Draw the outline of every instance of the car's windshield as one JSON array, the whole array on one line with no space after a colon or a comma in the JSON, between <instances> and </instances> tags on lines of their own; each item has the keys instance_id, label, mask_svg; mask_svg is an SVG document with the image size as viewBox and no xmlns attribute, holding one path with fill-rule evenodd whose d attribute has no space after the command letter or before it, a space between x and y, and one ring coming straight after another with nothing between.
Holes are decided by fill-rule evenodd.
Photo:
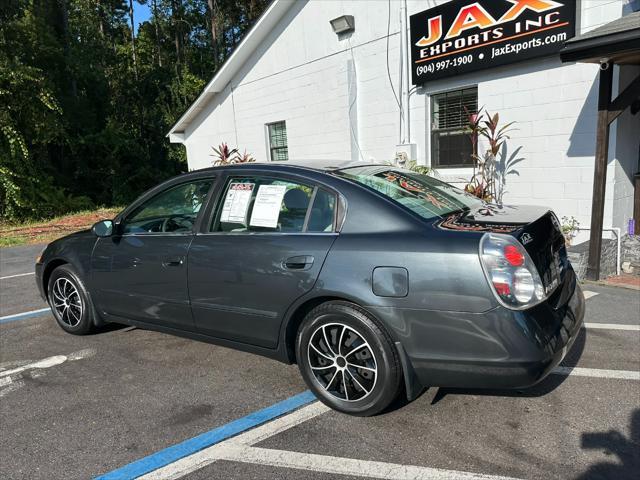
<instances>
[{"instance_id":1,"label":"car's windshield","mask_svg":"<svg viewBox=\"0 0 640 480\"><path fill-rule=\"evenodd\" d=\"M446 216L455 212L479 207L483 204L478 198L448 184L429 176L389 166L363 166L361 167L351 167L333 171L334 174L357 182L375 190L426 219Z\"/></svg>"}]
</instances>

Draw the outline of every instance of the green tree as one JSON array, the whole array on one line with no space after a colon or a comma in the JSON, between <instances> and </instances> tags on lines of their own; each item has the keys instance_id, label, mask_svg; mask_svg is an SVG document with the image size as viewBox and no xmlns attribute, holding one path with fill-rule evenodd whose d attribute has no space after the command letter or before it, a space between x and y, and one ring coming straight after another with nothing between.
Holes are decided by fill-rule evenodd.
<instances>
[{"instance_id":1,"label":"green tree","mask_svg":"<svg viewBox=\"0 0 640 480\"><path fill-rule=\"evenodd\" d=\"M3 0L0 4L0 212L4 219L14 220L52 215L93 204L113 205L128 202L159 181L187 169L184 147L169 144L165 136L170 127L188 107L268 4L270 0ZM150 4L152 16L134 31L136 4Z\"/></svg>"}]
</instances>

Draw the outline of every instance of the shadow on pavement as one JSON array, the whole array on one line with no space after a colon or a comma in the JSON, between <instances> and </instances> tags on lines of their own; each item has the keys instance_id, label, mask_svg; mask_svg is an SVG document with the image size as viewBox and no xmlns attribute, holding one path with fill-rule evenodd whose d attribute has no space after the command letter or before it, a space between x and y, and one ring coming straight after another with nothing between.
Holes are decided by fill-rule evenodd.
<instances>
[{"instance_id":1,"label":"shadow on pavement","mask_svg":"<svg viewBox=\"0 0 640 480\"><path fill-rule=\"evenodd\" d=\"M636 409L631 415L630 428L630 435L628 439L620 432L613 430L606 432L583 433L581 440L582 449L589 450L601 450L608 455L615 455L617 458L610 461L597 463L591 466L582 474L576 478L580 480L605 479L614 479L618 480L629 479L637 479L640 473L640 409Z\"/></svg>"},{"instance_id":2,"label":"shadow on pavement","mask_svg":"<svg viewBox=\"0 0 640 480\"><path fill-rule=\"evenodd\" d=\"M106 323L95 330L91 335L99 335L115 331L119 331L126 332L137 329L137 327L124 324L110 323Z\"/></svg>"}]
</instances>

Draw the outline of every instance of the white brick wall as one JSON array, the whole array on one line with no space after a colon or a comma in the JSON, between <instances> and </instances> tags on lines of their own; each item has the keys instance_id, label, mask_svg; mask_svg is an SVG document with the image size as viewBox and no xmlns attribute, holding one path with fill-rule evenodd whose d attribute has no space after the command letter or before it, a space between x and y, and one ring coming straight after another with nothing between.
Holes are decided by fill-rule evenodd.
<instances>
[{"instance_id":1,"label":"white brick wall","mask_svg":"<svg viewBox=\"0 0 640 480\"><path fill-rule=\"evenodd\" d=\"M393 96L386 68L388 2L372 0L315 0L296 3L225 89L212 100L185 132L190 169L211 165L211 147L225 141L251 153L260 161L269 160L265 124L286 120L290 158L298 160L317 158L349 160L361 156L363 160L388 161L394 158L400 121L397 103ZM525 159L515 167L519 174L508 177L505 202L542 204L553 208L561 216L575 216L583 226L589 227L594 161L598 66L586 64L561 64L557 57L550 57L431 82L413 93L410 100L412 142L417 143L419 162L429 164L429 103L431 93L478 84L479 103L492 112L499 112L503 122L517 122L508 147L511 152L520 147L519 156ZM622 0L582 0L582 31L588 30L622 15L626 3ZM391 3L389 49L389 68L398 95L399 34L399 1ZM609 170L605 227L614 221L614 185L622 183L624 161L611 161ZM349 38L337 38L328 21L343 14L355 15L356 30ZM349 117L349 62L355 63L355 113L353 126ZM408 6L410 15L444 2L432 0L410 0ZM444 179L469 178L471 170L439 171ZM615 191L620 206L629 199L628 185ZM624 138L624 128L617 133L611 158ZM633 147L625 144L619 154L628 156ZM352 127L359 146L351 145Z\"/></svg>"},{"instance_id":2,"label":"white brick wall","mask_svg":"<svg viewBox=\"0 0 640 480\"><path fill-rule=\"evenodd\" d=\"M581 34L621 17L630 7L630 0L580 0L582 4L582 11Z\"/></svg>"},{"instance_id":3,"label":"white brick wall","mask_svg":"<svg viewBox=\"0 0 640 480\"><path fill-rule=\"evenodd\" d=\"M640 172L640 114L632 116L628 108L618 119L612 132L616 137L616 147L613 172L614 191L613 208L613 225L625 228L628 220L633 214L634 181L633 174ZM640 67L634 66L623 66L620 78L620 82L616 94L624 89L640 72ZM635 226L637 232L639 226Z\"/></svg>"}]
</instances>

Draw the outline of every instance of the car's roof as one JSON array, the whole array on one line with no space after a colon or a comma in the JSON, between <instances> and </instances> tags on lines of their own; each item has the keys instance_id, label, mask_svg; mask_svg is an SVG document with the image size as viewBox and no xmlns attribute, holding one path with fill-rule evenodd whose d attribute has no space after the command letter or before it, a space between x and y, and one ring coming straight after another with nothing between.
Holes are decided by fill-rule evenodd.
<instances>
[{"instance_id":1,"label":"car's roof","mask_svg":"<svg viewBox=\"0 0 640 480\"><path fill-rule=\"evenodd\" d=\"M197 172L217 170L225 168L232 169L259 168L269 170L278 170L284 167L295 167L324 172L334 171L351 167L374 166L390 166L389 164L365 162L359 161L336 160L316 159L311 159L307 160L293 160L277 162L256 162L237 164L232 164L209 167L203 169L197 170Z\"/></svg>"}]
</instances>

